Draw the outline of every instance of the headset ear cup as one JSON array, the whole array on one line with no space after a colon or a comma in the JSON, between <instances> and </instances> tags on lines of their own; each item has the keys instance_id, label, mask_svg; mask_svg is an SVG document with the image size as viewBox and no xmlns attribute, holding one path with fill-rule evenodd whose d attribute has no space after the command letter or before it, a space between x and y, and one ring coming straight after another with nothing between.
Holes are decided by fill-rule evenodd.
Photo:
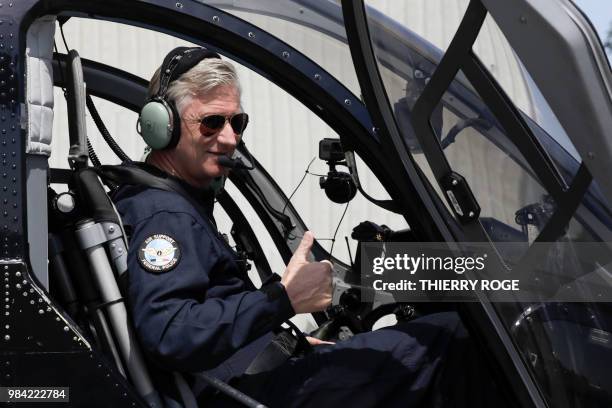
<instances>
[{"instance_id":1,"label":"headset ear cup","mask_svg":"<svg viewBox=\"0 0 612 408\"><path fill-rule=\"evenodd\" d=\"M169 145L172 139L173 123L173 114L167 103L162 99L154 99L145 104L142 109L138 120L140 127L140 133L146 144L155 150L164 149Z\"/></svg>"},{"instance_id":2,"label":"headset ear cup","mask_svg":"<svg viewBox=\"0 0 612 408\"><path fill-rule=\"evenodd\" d=\"M171 83L194 67L202 60L208 58L221 58L218 54L201 47L178 47L169 52L164 59L160 68L159 88L156 95L149 100L142 109L138 122L141 136L151 148L157 150L173 148L178 144L181 133L181 121L176 108L174 104L166 99L166 94Z\"/></svg>"},{"instance_id":3,"label":"headset ear cup","mask_svg":"<svg viewBox=\"0 0 612 408\"><path fill-rule=\"evenodd\" d=\"M181 123L179 114L177 108L173 102L166 102L168 109L171 113L172 121L172 128L169 142L166 147L166 149L170 149L176 147L179 141L181 132Z\"/></svg>"}]
</instances>

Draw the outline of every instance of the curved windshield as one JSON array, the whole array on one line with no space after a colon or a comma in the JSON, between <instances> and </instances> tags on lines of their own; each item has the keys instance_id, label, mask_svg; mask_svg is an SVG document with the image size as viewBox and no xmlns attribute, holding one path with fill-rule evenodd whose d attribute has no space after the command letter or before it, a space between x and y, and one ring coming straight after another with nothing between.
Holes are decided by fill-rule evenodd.
<instances>
[{"instance_id":1,"label":"curved windshield","mask_svg":"<svg viewBox=\"0 0 612 408\"><path fill-rule=\"evenodd\" d=\"M277 37L310 58L331 74L345 86L355 95L360 95L360 89L347 42L342 11L339 2L328 0L265 0L249 1L217 0L207 3L245 20Z\"/></svg>"},{"instance_id":2,"label":"curved windshield","mask_svg":"<svg viewBox=\"0 0 612 408\"><path fill-rule=\"evenodd\" d=\"M505 224L520 229L514 218L516 212L540 196L550 193L541 184L538 173L520 152L520 147L511 139L463 74L460 71L431 116L430 123L453 169L460 168L466 178L474 180L472 187L476 196L481 198L485 216L495 213ZM437 47L435 42L446 48L455 33L446 31L448 27L457 27L462 17L460 11L445 12L441 22L433 22L433 16L443 2L423 2L415 0L392 5L385 2L368 1L367 12L372 44L386 92L395 117L406 143L417 163L426 165L427 161L411 123L411 110L429 81L444 50ZM484 66L498 82L510 99L523 114L523 119L550 159L559 175L569 186L580 165L581 159L535 84L493 20L488 17L474 45L474 51L482 58ZM593 182L585 198L593 202L589 207L600 206L604 214L611 211ZM497 187L478 187L483 176L492 181L499 172L508 181L517 184L516 189L499 188L499 181L494 183ZM503 171L502 156L509 158L517 170ZM438 183L427 168L424 172L434 186ZM489 156L485 162L474 162L474 156ZM382 13L391 13L395 17L405 19L399 22ZM434 34L435 26L442 30L442 34ZM527 185L522 177L533 180ZM413 15L421 15L421 20L415 20ZM423 28L428 22L434 28ZM554 205L549 198L543 200ZM457 2L467 6L467 1Z\"/></svg>"},{"instance_id":3,"label":"curved windshield","mask_svg":"<svg viewBox=\"0 0 612 408\"><path fill-rule=\"evenodd\" d=\"M536 135L541 135L540 129L544 130L548 137L540 139L540 143L546 146L547 151L557 151L552 156L559 171L567 184L571 183L573 177L578 169L572 162L581 162L582 159L536 84L520 59L516 54L493 18L488 14L472 48L476 55L494 78L514 105L529 119L527 123ZM556 150L562 150L572 157L569 161L559 162L565 154Z\"/></svg>"},{"instance_id":4,"label":"curved windshield","mask_svg":"<svg viewBox=\"0 0 612 408\"><path fill-rule=\"evenodd\" d=\"M453 171L464 177L481 209L480 228L497 247L506 267L521 270L521 259L537 259L547 273L549 294L536 296L529 303L519 300L494 305L544 397L551 406L560 407L608 406L612 400L612 384L607 379L605 368L612 364L612 310L609 303L599 302L597 293L590 291L587 282L601 279L608 290L612 285L612 252L607 244L612 236L612 211L588 173L580 170L581 159L536 85L492 19L488 17L472 49L487 73L521 114L520 118L512 117L530 136L523 139L507 131L508 115L501 121L499 106L493 108L474 89L482 90L485 84L468 81L461 70L447 88L428 120L432 133L416 135L411 116L412 110L428 83L455 32L447 32L448 27L457 27L464 14L454 9L459 5L467 8L468 0L456 2L447 12L445 1L427 1L385 2L371 0L366 9L372 45L389 102L407 147L432 185L437 186L438 182L428 165L434 160L445 160ZM442 148L442 153L435 151L424 152L419 141L424 137L435 137ZM571 207L570 185L586 181L588 190L575 192L580 201L575 210ZM520 243L521 252L508 256L500 249L507 242ZM556 243L544 252L532 244L543 236ZM570 286L575 289L571 304L560 301ZM524 154L531 145L541 152L538 156ZM441 199L446 203L445 198L437 188ZM591 255L596 247L598 255Z\"/></svg>"},{"instance_id":5,"label":"curved windshield","mask_svg":"<svg viewBox=\"0 0 612 408\"><path fill-rule=\"evenodd\" d=\"M481 208L480 221L492 242L532 242L547 223L556 207L555 201L539 183L537 174L527 162L521 153L505 134L503 128L485 105L481 103L470 104L464 103L456 103L460 95L467 90L457 80L445 94L432 115L431 121L435 133L440 141L445 156L453 170L465 178Z\"/></svg>"}]
</instances>

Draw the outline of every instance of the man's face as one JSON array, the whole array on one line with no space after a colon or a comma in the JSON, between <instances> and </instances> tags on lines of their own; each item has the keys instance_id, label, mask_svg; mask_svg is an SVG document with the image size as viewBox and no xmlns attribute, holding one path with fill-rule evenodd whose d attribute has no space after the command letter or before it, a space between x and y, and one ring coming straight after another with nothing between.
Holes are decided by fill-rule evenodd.
<instances>
[{"instance_id":1,"label":"man's face","mask_svg":"<svg viewBox=\"0 0 612 408\"><path fill-rule=\"evenodd\" d=\"M227 174L228 169L218 164L218 157L224 155L230 157L233 153L240 139L240 135L235 134L228 120L221 129L213 132L209 131L199 123L200 119L206 116L215 114L228 117L240 112L239 94L234 86L220 86L202 97L194 97L191 102L184 108L181 118L181 137L173 153L175 166L179 167L182 178L189 183L198 187L205 187L216 177Z\"/></svg>"}]
</instances>

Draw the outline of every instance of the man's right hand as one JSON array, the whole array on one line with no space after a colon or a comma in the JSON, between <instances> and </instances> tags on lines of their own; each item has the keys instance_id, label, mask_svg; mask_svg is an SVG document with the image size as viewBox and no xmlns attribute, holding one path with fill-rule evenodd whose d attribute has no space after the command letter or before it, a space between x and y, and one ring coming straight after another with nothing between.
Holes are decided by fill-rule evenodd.
<instances>
[{"instance_id":1,"label":"man's right hand","mask_svg":"<svg viewBox=\"0 0 612 408\"><path fill-rule=\"evenodd\" d=\"M308 313L325 310L331 304L332 296L332 263L326 260L319 262L308 262L307 257L313 244L314 238L312 232L306 231L299 246L293 255L282 277L281 282L284 286L296 314L303 313Z\"/></svg>"}]
</instances>

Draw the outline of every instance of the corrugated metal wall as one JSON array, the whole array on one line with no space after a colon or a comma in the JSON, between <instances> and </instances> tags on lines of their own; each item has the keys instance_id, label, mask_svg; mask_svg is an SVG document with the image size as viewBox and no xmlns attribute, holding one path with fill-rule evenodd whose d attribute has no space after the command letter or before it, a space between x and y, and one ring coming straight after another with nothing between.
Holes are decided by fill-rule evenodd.
<instances>
[{"instance_id":1,"label":"corrugated metal wall","mask_svg":"<svg viewBox=\"0 0 612 408\"><path fill-rule=\"evenodd\" d=\"M294 190L311 159L317 156L319 140L325 137L337 137L330 128L293 98L266 79L243 67L238 67L243 89L243 106L252 119L244 138L248 147L288 195ZM148 79L169 50L186 42L165 35L119 24L72 18L64 28L69 47L79 51L82 57L102 62ZM466 7L468 0L450 1L413 0L405 2L391 1L372 1L368 3L407 24L413 30L443 49L447 46ZM242 15L241 16L274 33L322 64L357 94L359 89L347 48L338 44L322 47L321 35L311 30L269 17ZM317 238L331 238L345 207L330 202L318 186L318 177L309 175L291 200ZM502 35L494 28L486 27L476 49L485 62L497 75L516 100L528 106L527 93L522 82L519 70L511 50L497 47L487 38ZM398 229L407 226L403 218L378 209L359 196L351 204L339 230L334 252L340 259L349 260L343 236L350 236L351 228L366 219ZM98 109L110 132L132 158L139 158L145 146L135 130L136 114L97 99ZM53 154L49 162L52 167L66 167L68 144L65 102L60 90L56 90ZM105 163L119 162L105 145L92 121L88 119L88 133L98 154ZM360 177L367 191L377 198L387 197L377 180L361 164ZM280 272L283 266L262 226L255 225L256 233L262 238L266 251L271 257L274 269ZM324 163L315 160L310 170L318 175L328 171ZM247 204L242 201L241 205L250 220L256 218ZM228 225L222 220L220 230L230 231ZM55 40L62 51L61 38L58 33ZM322 241L329 248L329 241Z\"/></svg>"}]
</instances>

